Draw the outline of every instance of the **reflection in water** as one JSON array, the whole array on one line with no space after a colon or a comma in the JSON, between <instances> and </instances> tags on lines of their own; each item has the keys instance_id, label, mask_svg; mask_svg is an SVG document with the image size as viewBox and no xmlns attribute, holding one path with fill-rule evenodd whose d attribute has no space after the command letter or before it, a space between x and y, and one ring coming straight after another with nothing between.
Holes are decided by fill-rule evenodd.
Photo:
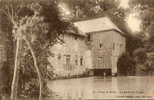
<instances>
[{"instance_id":1,"label":"reflection in water","mask_svg":"<svg viewBox=\"0 0 154 100\"><path fill-rule=\"evenodd\" d=\"M93 99L110 98L142 98L151 98L151 95L154 95L154 87L152 87L154 82L154 77L149 76L145 77L127 76L129 77L124 76L126 77L94 77L82 78L74 79L58 80L52 81L48 83L48 87L60 97L57 99ZM152 92L153 90L153 94ZM154 96L153 97L154 99Z\"/></svg>"}]
</instances>

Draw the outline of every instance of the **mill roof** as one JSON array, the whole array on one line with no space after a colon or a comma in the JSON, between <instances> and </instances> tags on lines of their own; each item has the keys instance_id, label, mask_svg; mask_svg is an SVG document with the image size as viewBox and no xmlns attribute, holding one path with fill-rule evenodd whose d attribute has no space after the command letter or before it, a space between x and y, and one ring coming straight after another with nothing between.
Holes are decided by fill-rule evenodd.
<instances>
[{"instance_id":1,"label":"mill roof","mask_svg":"<svg viewBox=\"0 0 154 100\"><path fill-rule=\"evenodd\" d=\"M119 31L117 32L122 33L122 31L109 19L111 18L105 17L101 17L97 18L91 19L79 21L74 22L75 28L76 26L81 33L79 33L85 35L86 33L90 33L102 31L113 30Z\"/></svg>"}]
</instances>

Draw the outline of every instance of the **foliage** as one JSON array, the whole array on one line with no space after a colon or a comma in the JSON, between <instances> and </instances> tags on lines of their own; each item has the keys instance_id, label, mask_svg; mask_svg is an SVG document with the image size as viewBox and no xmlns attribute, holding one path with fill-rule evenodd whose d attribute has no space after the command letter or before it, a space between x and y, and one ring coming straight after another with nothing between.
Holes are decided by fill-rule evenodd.
<instances>
[{"instance_id":1,"label":"foliage","mask_svg":"<svg viewBox=\"0 0 154 100\"><path fill-rule=\"evenodd\" d=\"M77 20L91 18L101 16L108 16L122 31L128 34L129 32L125 23L125 19L124 19L126 15L126 12L129 12L123 9L119 8L119 2L118 2L115 0L65 0L67 1L60 0L61 2L65 2L67 5L68 3L68 5L70 9L69 9L73 16L72 20Z\"/></svg>"},{"instance_id":2,"label":"foliage","mask_svg":"<svg viewBox=\"0 0 154 100\"><path fill-rule=\"evenodd\" d=\"M137 49L141 47L143 47L143 42L140 38L136 37L128 36L126 38L126 49L128 53L129 51L130 56L133 56L133 52ZM133 45L132 46L132 44L133 44Z\"/></svg>"},{"instance_id":3,"label":"foliage","mask_svg":"<svg viewBox=\"0 0 154 100\"><path fill-rule=\"evenodd\" d=\"M154 3L153 0L130 0L130 3L131 7L137 5L145 6L154 7Z\"/></svg>"},{"instance_id":4,"label":"foliage","mask_svg":"<svg viewBox=\"0 0 154 100\"><path fill-rule=\"evenodd\" d=\"M13 72L12 68L13 70L12 66L13 68L12 64L13 65L14 56L13 51L14 53L13 46L14 45L12 41L13 41L12 35L10 34L12 34L10 30L12 29L12 27L10 21L8 20L6 15L0 10L0 32L1 42L0 44L3 45L5 50L4 56L3 60L4 59L6 58L6 61L2 61L1 59L1 66L2 68L0 70L1 75L0 76L3 78L4 78L5 75L5 79L2 79L1 80L0 88L1 87L5 88L3 89L8 91L4 92L7 93L5 92L10 93L10 89L12 77L9 76L12 76L12 70Z\"/></svg>"},{"instance_id":5,"label":"foliage","mask_svg":"<svg viewBox=\"0 0 154 100\"><path fill-rule=\"evenodd\" d=\"M135 62L134 62L132 57L130 56L128 52L127 52L123 54L122 54L120 58L118 60L118 66L117 64L118 70L118 74L121 75L134 75L135 73Z\"/></svg>"},{"instance_id":6,"label":"foliage","mask_svg":"<svg viewBox=\"0 0 154 100\"><path fill-rule=\"evenodd\" d=\"M61 16L59 16L59 12L56 3L51 1L51 2L40 1L34 2L34 1L29 3L29 0L28 3L26 1L25 3L19 2L15 5L14 2L1 2L5 4L6 5L1 7L1 10L5 11L3 12L5 13L9 13L7 17L9 20L10 25L12 28L10 29L10 33L8 37L14 36L14 40L18 39L18 38L26 40L30 43L33 49L38 63L39 69L41 71L41 75L43 83L44 90L47 90L46 83L46 68L49 63L48 62L47 58L49 55L49 51L48 53L49 46L51 46L55 43L56 43L59 38L59 35L62 34L69 23L64 21L65 20L61 20ZM35 81L37 76L36 77L36 72L34 69L34 65L32 56L29 50L29 48L25 41L22 41L22 44L20 50L21 52L19 53L20 57L19 64L20 65L19 69L20 69L19 73L20 75L19 80L23 84L18 84L20 85L18 89L20 92L18 93L30 94L28 93L24 93L27 91L31 92L35 90L35 92L39 92L37 90L38 86L39 86L37 81ZM46 92L44 92L44 95L46 95ZM4 7L7 6L7 9ZM27 3L27 5L24 4Z\"/></svg>"},{"instance_id":7,"label":"foliage","mask_svg":"<svg viewBox=\"0 0 154 100\"><path fill-rule=\"evenodd\" d=\"M148 75L149 73L149 72L153 71L153 59L151 59L151 58L147 56L147 52L145 48L139 48L135 50L133 54L135 62L136 62L136 70L137 68L136 72L137 70L136 74L139 75Z\"/></svg>"},{"instance_id":8,"label":"foliage","mask_svg":"<svg viewBox=\"0 0 154 100\"><path fill-rule=\"evenodd\" d=\"M136 49L133 53L133 57L134 56L136 62L142 64L146 61L147 58L146 51L144 48L140 48Z\"/></svg>"},{"instance_id":9,"label":"foliage","mask_svg":"<svg viewBox=\"0 0 154 100\"><path fill-rule=\"evenodd\" d=\"M56 41L59 35L63 33L63 28L65 28L67 24L67 23L62 21L58 19L60 17L54 14L57 13L55 8L54 8L55 10L53 10L53 7L54 6L43 4L45 3L40 3L40 11L38 12L33 12L36 13L40 16L35 16L35 15L31 17L27 17L22 19L20 24L21 24L23 28L26 28L23 31L24 36L26 36L32 44L32 47L34 47L35 54L37 58L39 69L41 70L41 74L43 78L42 79L42 80L46 78L47 77L45 73L47 72L46 69L47 65L49 64L47 58L49 56L48 54L49 46L53 46L52 45L57 42ZM25 53L23 53L24 60L26 60L28 59L24 57L27 57L31 60L27 62L28 61L20 61L25 63L25 64L20 65L24 67L21 68L26 68L26 66L30 66L34 63L31 62L32 59L31 57L29 58L28 56L30 56L29 52L26 48L27 48L25 45L23 52L25 51ZM35 73L33 78L31 79L33 80L36 78ZM45 87L46 85L46 83L42 83L44 84ZM47 92L44 92L44 96L46 93ZM33 76L32 74L34 73L31 73L32 77ZM52 12L51 12L52 10L54 11ZM42 81L45 82L45 81L46 80ZM35 83L34 86L36 86ZM25 71L27 72L26 69ZM56 16L53 16L54 15ZM23 22L25 23L22 23ZM24 26L26 27L23 27Z\"/></svg>"}]
</instances>

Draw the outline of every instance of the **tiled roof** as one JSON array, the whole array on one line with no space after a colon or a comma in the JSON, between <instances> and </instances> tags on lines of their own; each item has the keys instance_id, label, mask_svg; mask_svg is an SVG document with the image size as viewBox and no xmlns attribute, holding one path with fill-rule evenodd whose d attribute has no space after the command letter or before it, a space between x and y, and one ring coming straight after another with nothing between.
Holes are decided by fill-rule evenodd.
<instances>
[{"instance_id":1,"label":"tiled roof","mask_svg":"<svg viewBox=\"0 0 154 100\"><path fill-rule=\"evenodd\" d=\"M66 34L72 34L73 35L85 37L87 35L85 34L84 34L78 30L78 28L73 26L73 25L67 28L69 29L66 30Z\"/></svg>"},{"instance_id":2,"label":"tiled roof","mask_svg":"<svg viewBox=\"0 0 154 100\"><path fill-rule=\"evenodd\" d=\"M82 34L90 33L95 32L101 31L112 30L112 29L117 31L121 33L122 33L120 29L107 17L101 17L99 18L98 18L86 20L74 22L74 24L79 30Z\"/></svg>"}]
</instances>

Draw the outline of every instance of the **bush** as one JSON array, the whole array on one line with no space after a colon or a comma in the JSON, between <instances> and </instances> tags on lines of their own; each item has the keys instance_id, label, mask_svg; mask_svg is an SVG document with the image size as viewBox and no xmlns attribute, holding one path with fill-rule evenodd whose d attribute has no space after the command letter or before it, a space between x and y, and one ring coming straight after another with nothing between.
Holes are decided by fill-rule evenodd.
<instances>
[{"instance_id":1,"label":"bush","mask_svg":"<svg viewBox=\"0 0 154 100\"><path fill-rule=\"evenodd\" d=\"M130 53L123 53L125 54L121 54L123 55L119 58L117 68L118 66L118 75L134 75L135 73L135 61L134 63L133 58L128 54Z\"/></svg>"}]
</instances>

